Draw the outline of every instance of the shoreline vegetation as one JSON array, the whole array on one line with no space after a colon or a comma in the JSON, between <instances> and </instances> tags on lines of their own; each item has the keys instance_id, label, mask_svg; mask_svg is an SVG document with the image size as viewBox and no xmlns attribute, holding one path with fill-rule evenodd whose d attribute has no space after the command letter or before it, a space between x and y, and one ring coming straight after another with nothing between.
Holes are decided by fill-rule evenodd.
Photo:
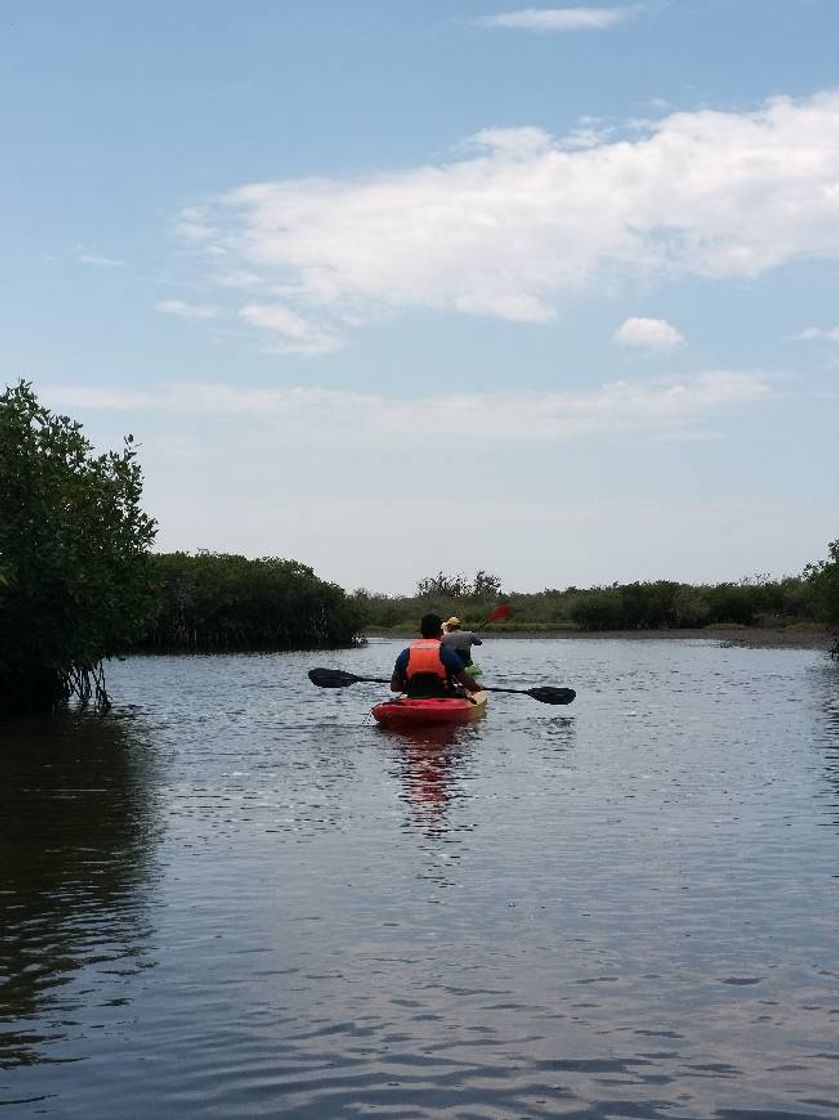
<instances>
[{"instance_id":1,"label":"shoreline vegetation","mask_svg":"<svg viewBox=\"0 0 839 1120\"><path fill-rule=\"evenodd\" d=\"M428 611L461 617L464 629L482 627L499 601L510 605L511 615L482 630L487 636L566 639L619 638L628 640L693 638L740 646L831 649L833 638L819 616L815 581L804 576L775 580L759 576L737 582L700 586L661 581L588 588L549 589L538 593L503 593L499 579L479 571L474 581L442 574L419 582L416 596L386 596L359 589L351 594L318 578L310 567L289 560L200 552L149 555L149 609L143 626L126 652L197 653L274 650L346 648L372 637L409 637L417 632L419 618Z\"/></svg>"},{"instance_id":2,"label":"shoreline vegetation","mask_svg":"<svg viewBox=\"0 0 839 1120\"><path fill-rule=\"evenodd\" d=\"M482 630L489 637L572 639L603 638L634 640L682 638L712 640L723 645L759 647L831 649L832 639L829 630L816 620L807 580L791 577L778 581L757 577L734 584L695 586L663 581L592 588L504 594L495 578L479 572L477 585L442 575L420 582L416 597L376 595L360 590L351 594L318 578L311 568L293 561L274 558L251 559L231 554L181 552L149 555L149 608L145 624L125 653L205 653L243 651L346 648L372 637L408 638L416 633L420 615L433 610L444 618L458 614L467 630L482 625L500 600L510 604L512 614Z\"/></svg>"},{"instance_id":3,"label":"shoreline vegetation","mask_svg":"<svg viewBox=\"0 0 839 1120\"><path fill-rule=\"evenodd\" d=\"M473 579L441 573L420 581L415 596L391 596L358 589L352 595L363 613L367 637L407 636L415 632L420 615L432 610L444 617L458 616L464 629L480 628L499 601L510 605L511 616L488 627L483 633L493 636L566 639L619 638L628 640L689 638L715 641L721 644L758 647L826 649L839 656L839 541L829 545L829 560L809 565L801 575L774 579L761 574L734 582L695 585L662 580L584 588L547 589L534 593L503 592L500 578L479 570Z\"/></svg>"},{"instance_id":4,"label":"shoreline vegetation","mask_svg":"<svg viewBox=\"0 0 839 1120\"><path fill-rule=\"evenodd\" d=\"M245 651L342 648L358 643L364 621L359 607L338 585L319 579L311 568L295 561L272 557L249 559L242 555L201 552L194 554L182 552L149 555L149 609L146 621L131 646L132 651L151 653L189 652L198 653Z\"/></svg>"},{"instance_id":5,"label":"shoreline vegetation","mask_svg":"<svg viewBox=\"0 0 839 1120\"><path fill-rule=\"evenodd\" d=\"M141 507L142 475L132 435L126 436L121 450L98 453L78 423L41 406L29 383L22 380L0 395L0 714L59 711L71 698L104 711L110 705L102 669L102 660L121 652L144 626L148 609L148 557L157 526Z\"/></svg>"}]
</instances>

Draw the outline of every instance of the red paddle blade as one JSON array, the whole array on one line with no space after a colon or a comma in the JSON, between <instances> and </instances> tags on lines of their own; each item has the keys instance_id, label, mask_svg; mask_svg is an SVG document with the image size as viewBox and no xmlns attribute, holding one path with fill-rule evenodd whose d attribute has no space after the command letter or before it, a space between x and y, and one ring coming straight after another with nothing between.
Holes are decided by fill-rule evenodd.
<instances>
[{"instance_id":1,"label":"red paddle blade","mask_svg":"<svg viewBox=\"0 0 839 1120\"><path fill-rule=\"evenodd\" d=\"M489 616L489 621L497 621L508 617L512 612L513 608L508 604L502 604L494 609Z\"/></svg>"}]
</instances>

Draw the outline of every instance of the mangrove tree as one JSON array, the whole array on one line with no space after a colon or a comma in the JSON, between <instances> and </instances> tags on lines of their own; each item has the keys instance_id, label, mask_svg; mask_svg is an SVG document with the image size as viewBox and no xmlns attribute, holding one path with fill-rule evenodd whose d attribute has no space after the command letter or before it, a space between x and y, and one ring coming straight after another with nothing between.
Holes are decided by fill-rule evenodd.
<instances>
[{"instance_id":1,"label":"mangrove tree","mask_svg":"<svg viewBox=\"0 0 839 1120\"><path fill-rule=\"evenodd\" d=\"M101 662L126 646L141 627L148 612L148 551L155 534L155 522L141 510L142 477L132 436L126 436L123 449L97 454L78 422L43 407L29 383L20 381L0 395L0 712L49 711L75 695L83 705L91 701L102 709L108 705Z\"/></svg>"}]
</instances>

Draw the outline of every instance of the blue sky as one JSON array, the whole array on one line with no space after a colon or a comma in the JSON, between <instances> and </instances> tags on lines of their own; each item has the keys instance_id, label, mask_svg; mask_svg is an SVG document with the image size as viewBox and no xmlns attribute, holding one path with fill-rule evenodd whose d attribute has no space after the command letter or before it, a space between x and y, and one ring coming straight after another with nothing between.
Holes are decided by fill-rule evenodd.
<instances>
[{"instance_id":1,"label":"blue sky","mask_svg":"<svg viewBox=\"0 0 839 1120\"><path fill-rule=\"evenodd\" d=\"M397 591L436 571L496 571L511 590L665 577L697 581L797 572L839 534L835 459L839 396L839 10L834 0L657 0L639 3L544 5L412 2L46 3L0 4L3 243L0 312L6 381L27 375L48 403L81 419L98 445L113 444L131 430L142 445L147 508L160 522L158 548L213 549L298 558L345 586Z\"/></svg>"}]
</instances>

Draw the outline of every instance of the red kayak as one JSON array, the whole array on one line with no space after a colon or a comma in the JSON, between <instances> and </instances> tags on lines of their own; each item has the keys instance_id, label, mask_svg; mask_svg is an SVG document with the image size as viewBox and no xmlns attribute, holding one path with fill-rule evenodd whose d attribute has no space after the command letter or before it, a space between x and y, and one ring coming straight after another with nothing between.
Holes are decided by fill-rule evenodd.
<instances>
[{"instance_id":1,"label":"red kayak","mask_svg":"<svg viewBox=\"0 0 839 1120\"><path fill-rule=\"evenodd\" d=\"M482 691L472 694L471 699L459 698L441 698L413 699L402 697L385 701L373 707L372 715L381 726L387 728L399 728L435 724L456 724L470 722L485 714L489 697L487 692Z\"/></svg>"}]
</instances>

